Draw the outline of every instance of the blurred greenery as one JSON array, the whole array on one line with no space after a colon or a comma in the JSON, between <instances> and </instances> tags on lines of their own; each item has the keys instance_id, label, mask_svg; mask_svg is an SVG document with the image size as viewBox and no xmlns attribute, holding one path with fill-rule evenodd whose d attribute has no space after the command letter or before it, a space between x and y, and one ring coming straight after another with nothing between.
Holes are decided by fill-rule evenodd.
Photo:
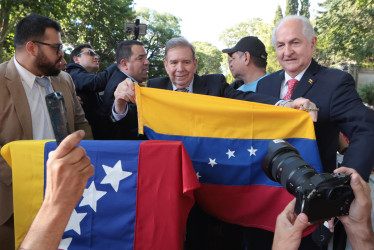
<instances>
[{"instance_id":1,"label":"blurred greenery","mask_svg":"<svg viewBox=\"0 0 374 250\"><path fill-rule=\"evenodd\" d=\"M358 92L360 96L363 101L364 102L369 104L370 105L374 105L374 83L369 83L371 84L366 84L359 87Z\"/></svg>"}]
</instances>

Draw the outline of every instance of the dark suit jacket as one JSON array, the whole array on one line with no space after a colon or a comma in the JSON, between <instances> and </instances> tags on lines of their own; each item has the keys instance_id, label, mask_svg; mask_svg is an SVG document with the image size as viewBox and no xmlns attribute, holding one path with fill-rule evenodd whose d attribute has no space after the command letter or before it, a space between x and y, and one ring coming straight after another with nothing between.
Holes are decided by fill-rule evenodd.
<instances>
[{"instance_id":1,"label":"dark suit jacket","mask_svg":"<svg viewBox=\"0 0 374 250\"><path fill-rule=\"evenodd\" d=\"M23 87L20 77L14 63L14 57L11 60L0 65L0 148L9 142L17 140L32 140L33 138L31 113L26 94ZM70 129L70 131L75 131L81 129L85 130L86 134L86 139L92 139L91 129L84 116L83 110L77 99L75 92L74 85L70 75L65 72L61 72L58 76L51 77L51 83L54 90L62 92L67 112L67 117ZM4 223L11 216L13 211L12 206L12 184L11 169L0 155L0 225Z\"/></svg>"},{"instance_id":2,"label":"dark suit jacket","mask_svg":"<svg viewBox=\"0 0 374 250\"><path fill-rule=\"evenodd\" d=\"M113 64L103 71L97 74L92 74L88 72L84 67L79 64L75 63L71 63L67 65L66 70L71 76L74 82L77 94L81 99L83 103L82 106L84 110L86 117L92 128L92 131L95 139L103 139L103 135L101 133L104 129L101 123L101 118L99 109L101 104L101 99L98 93L104 90L110 77L117 68L117 64Z\"/></svg>"},{"instance_id":3,"label":"dark suit jacket","mask_svg":"<svg viewBox=\"0 0 374 250\"><path fill-rule=\"evenodd\" d=\"M292 95L291 99L302 97L309 99L316 104L319 109L318 116L318 120L315 124L315 129L317 141L323 166L325 171L332 172L336 166L336 156L338 141L338 134L341 130L350 140L350 145L344 156L344 160L342 165L356 169L363 178L367 179L374 165L374 113L363 105L361 100L355 89L355 82L351 75L345 72L339 70L324 67L312 60L311 64L296 87ZM259 81L257 88L257 92L279 97L280 91L281 83L284 79L284 69L266 77Z\"/></svg>"},{"instance_id":4,"label":"dark suit jacket","mask_svg":"<svg viewBox=\"0 0 374 250\"><path fill-rule=\"evenodd\" d=\"M253 92L244 92L235 90L227 84L225 77L221 74L214 74L199 76L195 73L193 84L193 93L215 96L228 98L235 99L257 102L268 104L274 104L279 101L279 98L266 95L260 94ZM162 78L150 79L147 84L148 87L163 89L173 90L171 81L170 81L169 77L164 77Z\"/></svg>"},{"instance_id":5,"label":"dark suit jacket","mask_svg":"<svg viewBox=\"0 0 374 250\"><path fill-rule=\"evenodd\" d=\"M142 136L138 136L137 121L137 117L136 113L131 116L125 118L118 122L112 122L112 108L114 101L114 93L119 83L128 78L126 75L117 68L109 80L105 89L104 94L102 99L101 112L103 117L106 124L105 129L105 139L110 140L137 140L146 139ZM133 106L135 104L129 104L129 106Z\"/></svg>"}]
</instances>

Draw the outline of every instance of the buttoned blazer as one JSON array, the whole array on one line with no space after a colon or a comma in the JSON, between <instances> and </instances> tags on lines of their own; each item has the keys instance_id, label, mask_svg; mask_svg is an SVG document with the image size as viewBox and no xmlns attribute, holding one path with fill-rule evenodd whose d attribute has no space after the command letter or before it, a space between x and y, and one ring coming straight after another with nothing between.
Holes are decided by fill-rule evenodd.
<instances>
[{"instance_id":1,"label":"buttoned blazer","mask_svg":"<svg viewBox=\"0 0 374 250\"><path fill-rule=\"evenodd\" d=\"M14 63L14 56L11 60L0 65L0 147L4 146L6 143L17 140L33 140L31 113L26 94L23 87L20 77ZM92 135L90 127L84 116L83 110L76 97L74 86L70 75L65 72L61 72L58 76L51 77L51 81L54 91L59 91L63 94L65 103L70 131L74 131L82 129L86 132L86 139L92 139ZM12 204L12 184L11 169L0 155L0 225L4 223L11 215L13 211Z\"/></svg>"},{"instance_id":2,"label":"buttoned blazer","mask_svg":"<svg viewBox=\"0 0 374 250\"><path fill-rule=\"evenodd\" d=\"M318 116L318 120L315 124L315 131L322 163L325 171L332 172L336 166L336 154L338 146L338 135L341 130L350 140L350 145L345 154L342 165L356 169L363 178L367 179L374 165L374 112L363 105L362 101L355 89L355 82L351 75L340 70L323 67L313 60L293 92L291 99L302 97L309 99L316 104L319 109ZM267 94L276 97L280 97L281 84L284 79L284 70L280 70L260 80L257 86L257 92Z\"/></svg>"}]
</instances>

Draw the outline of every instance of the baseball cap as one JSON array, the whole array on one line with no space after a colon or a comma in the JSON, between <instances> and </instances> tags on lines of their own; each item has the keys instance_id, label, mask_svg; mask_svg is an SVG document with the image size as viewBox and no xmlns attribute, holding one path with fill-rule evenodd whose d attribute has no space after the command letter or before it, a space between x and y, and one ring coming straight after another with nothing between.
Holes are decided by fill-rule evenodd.
<instances>
[{"instance_id":1,"label":"baseball cap","mask_svg":"<svg viewBox=\"0 0 374 250\"><path fill-rule=\"evenodd\" d=\"M267 55L266 50L264 44L256 37L252 36L248 36L239 40L239 41L234 47L227 49L223 49L222 52L225 53L231 53L239 51L244 52L248 52L252 55L261 58L265 60L267 59Z\"/></svg>"}]
</instances>

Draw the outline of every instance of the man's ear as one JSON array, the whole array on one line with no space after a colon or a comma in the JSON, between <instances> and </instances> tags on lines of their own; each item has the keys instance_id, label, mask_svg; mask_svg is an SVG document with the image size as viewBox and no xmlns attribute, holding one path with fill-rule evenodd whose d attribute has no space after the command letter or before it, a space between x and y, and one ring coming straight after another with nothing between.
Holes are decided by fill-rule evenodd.
<instances>
[{"instance_id":1,"label":"man's ear","mask_svg":"<svg viewBox=\"0 0 374 250\"><path fill-rule=\"evenodd\" d=\"M121 59L120 63L121 67L122 67L127 70L128 68L128 61L124 59Z\"/></svg>"},{"instance_id":2,"label":"man's ear","mask_svg":"<svg viewBox=\"0 0 374 250\"><path fill-rule=\"evenodd\" d=\"M33 43L32 41L28 41L25 46L25 49L27 53L33 56L36 56L38 52L38 48L39 49L37 45L38 44Z\"/></svg>"},{"instance_id":3,"label":"man's ear","mask_svg":"<svg viewBox=\"0 0 374 250\"><path fill-rule=\"evenodd\" d=\"M249 52L245 52L243 56L245 57L245 65L248 65L251 59L251 56Z\"/></svg>"}]
</instances>

